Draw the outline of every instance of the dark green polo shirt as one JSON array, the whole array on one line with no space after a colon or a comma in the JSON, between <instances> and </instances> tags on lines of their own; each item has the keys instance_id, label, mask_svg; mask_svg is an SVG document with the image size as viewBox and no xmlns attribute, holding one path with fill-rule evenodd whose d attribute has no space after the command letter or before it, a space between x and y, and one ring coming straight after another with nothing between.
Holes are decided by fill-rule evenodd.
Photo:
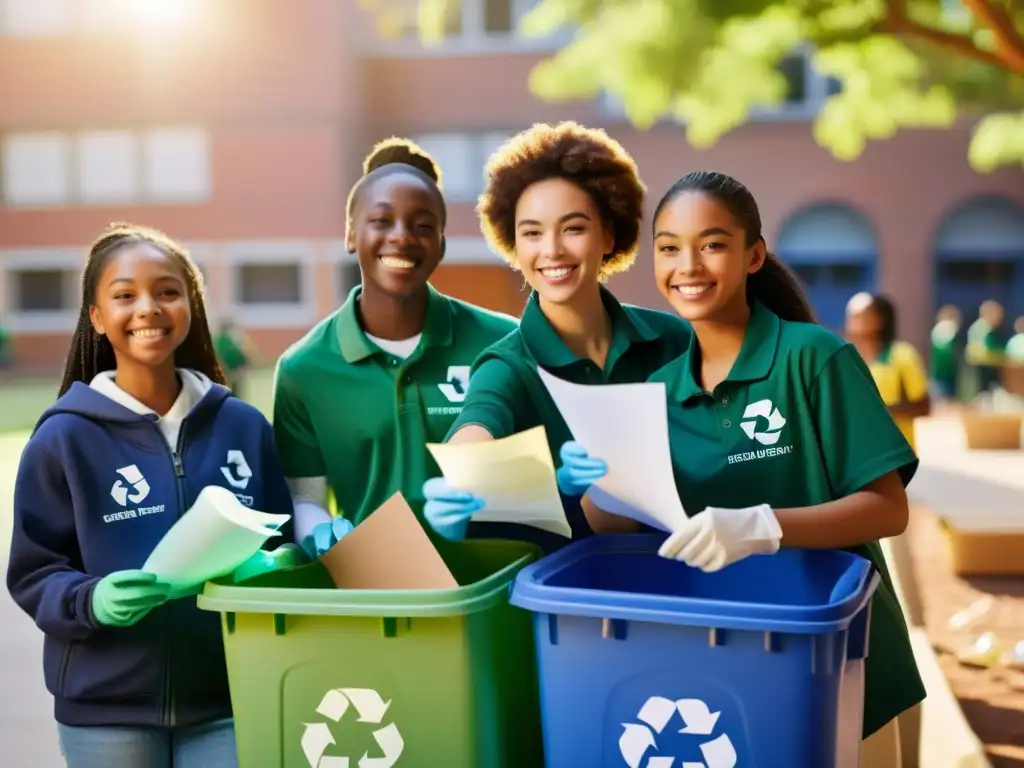
<instances>
[{"instance_id":1,"label":"dark green polo shirt","mask_svg":"<svg viewBox=\"0 0 1024 768\"><path fill-rule=\"evenodd\" d=\"M524 310L518 329L486 350L473 365L469 394L463 408L449 432L449 438L462 427L472 424L482 426L497 440L540 425L545 427L550 449L557 467L560 447L573 437L537 373L538 364L559 378L580 384L638 383L687 349L691 333L690 326L673 314L619 303L602 285L601 292L604 305L611 319L612 339L603 371L591 360L577 357L563 342L541 311L538 294L533 293ZM575 537L590 532L576 499L565 508Z\"/></svg>"},{"instance_id":2,"label":"dark green polo shirt","mask_svg":"<svg viewBox=\"0 0 1024 768\"><path fill-rule=\"evenodd\" d=\"M740 508L766 503L777 509L814 506L848 496L889 472L898 471L906 485L916 472L918 460L883 403L868 369L854 348L820 326L782 321L761 304L755 304L741 351L726 380L708 394L697 383L694 371L699 362L695 339L686 353L653 375L650 380L665 383L669 410L669 437L676 484L686 511L693 516L709 506ZM913 655L908 632L879 543L850 550L873 561L883 578L874 600L866 674L864 737L923 699L925 694Z\"/></svg>"},{"instance_id":3,"label":"dark green polo shirt","mask_svg":"<svg viewBox=\"0 0 1024 768\"><path fill-rule=\"evenodd\" d=\"M516 320L445 296L430 288L420 346L404 361L378 348L366 336L358 319L357 302L362 288L355 287L341 308L325 319L283 355L277 367L274 400L274 425L276 444L287 477L327 477L339 509L356 525L399 490L418 512L421 505L423 482L440 473L425 444L442 441L465 403L471 363L484 349L516 328Z\"/></svg>"}]
</instances>

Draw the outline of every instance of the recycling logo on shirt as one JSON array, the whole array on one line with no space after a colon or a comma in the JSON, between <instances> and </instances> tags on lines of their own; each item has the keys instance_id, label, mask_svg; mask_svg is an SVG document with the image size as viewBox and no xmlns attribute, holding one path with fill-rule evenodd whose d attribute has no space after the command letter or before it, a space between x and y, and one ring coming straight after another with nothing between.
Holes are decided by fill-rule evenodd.
<instances>
[{"instance_id":1,"label":"recycling logo on shirt","mask_svg":"<svg viewBox=\"0 0 1024 768\"><path fill-rule=\"evenodd\" d=\"M748 404L744 412L743 420L740 425L749 438L757 441L764 445L774 445L780 440L782 428L786 425L786 420L769 399L765 399ZM759 417L767 420L767 427L762 431L757 430Z\"/></svg>"},{"instance_id":2,"label":"recycling logo on shirt","mask_svg":"<svg viewBox=\"0 0 1024 768\"><path fill-rule=\"evenodd\" d=\"M447 372L447 381L437 385L448 400L453 403L459 403L464 402L468 392L471 366L449 366Z\"/></svg>"},{"instance_id":3,"label":"recycling logo on shirt","mask_svg":"<svg viewBox=\"0 0 1024 768\"><path fill-rule=\"evenodd\" d=\"M711 738L721 712L711 712L706 704L698 699L682 699L675 701L659 696L652 696L644 704L637 717L642 723L623 723L624 731L619 740L619 747L623 759L630 768L672 768L680 763L675 756L647 755L649 751L658 752L657 736L663 732L678 711L683 727L677 732L705 738L699 745L704 762L681 762L682 768L734 768L737 763L737 754L729 736L723 733L716 738Z\"/></svg>"},{"instance_id":4,"label":"recycling logo on shirt","mask_svg":"<svg viewBox=\"0 0 1024 768\"><path fill-rule=\"evenodd\" d=\"M322 722L305 723L301 744L310 768L390 768L396 764L404 749L404 741L396 725L392 723L377 728L371 733L380 750L380 756L371 756L367 752L354 763L347 757L327 755L328 748L337 745L329 724ZM385 702L375 689L343 688L327 691L316 710L318 714L334 723L340 722L349 710L353 710L359 722L374 726L380 726L391 703Z\"/></svg>"},{"instance_id":5,"label":"recycling logo on shirt","mask_svg":"<svg viewBox=\"0 0 1024 768\"><path fill-rule=\"evenodd\" d=\"M232 487L243 490L247 487L253 474L242 451L238 450L228 450L226 465L221 467L221 471L226 480Z\"/></svg>"}]
</instances>

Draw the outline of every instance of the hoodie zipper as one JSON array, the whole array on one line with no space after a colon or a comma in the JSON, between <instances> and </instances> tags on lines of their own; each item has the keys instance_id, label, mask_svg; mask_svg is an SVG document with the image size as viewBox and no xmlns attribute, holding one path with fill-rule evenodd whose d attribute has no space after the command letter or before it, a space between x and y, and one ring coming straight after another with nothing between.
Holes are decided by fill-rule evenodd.
<instances>
[{"instance_id":1,"label":"hoodie zipper","mask_svg":"<svg viewBox=\"0 0 1024 768\"><path fill-rule=\"evenodd\" d=\"M173 448L167 443L170 452L175 481L177 504L177 520L184 514L186 494L184 465L182 460L185 430L187 421L183 420L180 426L176 444ZM176 723L176 712L173 682L172 657L173 631L174 627L173 616L168 615L170 627L166 633L167 640L165 671L165 708L163 720L166 727L174 727ZM168 605L168 614L174 613L174 606L173 602Z\"/></svg>"}]
</instances>

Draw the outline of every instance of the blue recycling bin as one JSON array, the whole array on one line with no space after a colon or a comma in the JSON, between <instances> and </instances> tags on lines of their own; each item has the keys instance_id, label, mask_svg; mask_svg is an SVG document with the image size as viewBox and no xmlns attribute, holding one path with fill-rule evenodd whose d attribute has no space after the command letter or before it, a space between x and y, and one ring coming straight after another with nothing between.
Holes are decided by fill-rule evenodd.
<instances>
[{"instance_id":1,"label":"blue recycling bin","mask_svg":"<svg viewBox=\"0 0 1024 768\"><path fill-rule=\"evenodd\" d=\"M521 570L514 583L510 602L532 612L539 673L546 768L843 768L857 765L863 714L863 680L871 601L880 577L869 560L844 551L784 549L774 556L754 556L711 574L656 556L661 534L595 536L575 543Z\"/></svg>"}]
</instances>

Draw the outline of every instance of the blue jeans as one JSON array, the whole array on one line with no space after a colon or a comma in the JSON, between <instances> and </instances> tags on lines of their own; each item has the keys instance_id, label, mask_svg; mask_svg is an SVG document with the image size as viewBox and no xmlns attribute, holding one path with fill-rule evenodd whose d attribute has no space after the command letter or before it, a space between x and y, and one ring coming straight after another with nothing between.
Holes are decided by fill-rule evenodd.
<instances>
[{"instance_id":1,"label":"blue jeans","mask_svg":"<svg viewBox=\"0 0 1024 768\"><path fill-rule=\"evenodd\" d=\"M95 726L75 727L58 724L60 747L68 768L237 768L233 720L227 719L193 727L172 729L152 727L115 727Z\"/></svg>"}]
</instances>

